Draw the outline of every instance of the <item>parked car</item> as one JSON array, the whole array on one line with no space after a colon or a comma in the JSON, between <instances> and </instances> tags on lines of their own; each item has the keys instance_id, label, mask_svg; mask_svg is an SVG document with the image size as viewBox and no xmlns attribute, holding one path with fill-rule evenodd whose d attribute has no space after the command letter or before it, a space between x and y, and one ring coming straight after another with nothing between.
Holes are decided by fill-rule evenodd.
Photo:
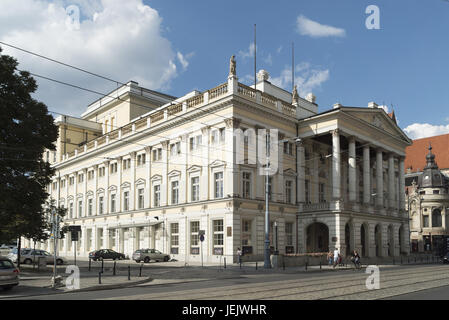
<instances>
[{"instance_id":1,"label":"parked car","mask_svg":"<svg viewBox=\"0 0 449 320\"><path fill-rule=\"evenodd\" d=\"M54 264L54 256L48 252L43 250L27 249L21 249L20 262L26 264L38 263L39 258L45 258L47 264ZM17 263L17 249L13 249L7 257L15 263ZM57 256L56 258L56 262L58 265L67 264L67 259L63 257Z\"/></svg>"},{"instance_id":2,"label":"parked car","mask_svg":"<svg viewBox=\"0 0 449 320\"><path fill-rule=\"evenodd\" d=\"M138 263L142 261L146 263L148 263L151 261L165 261L165 262L170 260L170 256L159 251L154 249L139 249L134 252L132 258L134 260Z\"/></svg>"},{"instance_id":3,"label":"parked car","mask_svg":"<svg viewBox=\"0 0 449 320\"><path fill-rule=\"evenodd\" d=\"M19 283L19 270L16 268L11 260L5 257L0 257L0 287L4 290L9 290L18 285Z\"/></svg>"},{"instance_id":4,"label":"parked car","mask_svg":"<svg viewBox=\"0 0 449 320\"><path fill-rule=\"evenodd\" d=\"M95 261L100 260L112 259L113 260L122 260L126 258L124 254L116 252L116 251L109 249L102 249L94 251L93 251L89 253L89 258Z\"/></svg>"}]
</instances>

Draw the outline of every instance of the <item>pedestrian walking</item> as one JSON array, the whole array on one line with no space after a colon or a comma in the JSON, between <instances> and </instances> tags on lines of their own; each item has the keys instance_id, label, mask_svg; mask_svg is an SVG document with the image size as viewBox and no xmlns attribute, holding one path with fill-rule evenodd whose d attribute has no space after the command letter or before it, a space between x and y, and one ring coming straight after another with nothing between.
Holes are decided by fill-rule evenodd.
<instances>
[{"instance_id":1,"label":"pedestrian walking","mask_svg":"<svg viewBox=\"0 0 449 320\"><path fill-rule=\"evenodd\" d=\"M333 254L331 250L330 249L327 255L328 264L329 266L333 264Z\"/></svg>"},{"instance_id":2,"label":"pedestrian walking","mask_svg":"<svg viewBox=\"0 0 449 320\"><path fill-rule=\"evenodd\" d=\"M360 257L357 251L355 250L354 250L352 255L351 260L354 264L355 268L358 269L361 267L360 261Z\"/></svg>"},{"instance_id":3,"label":"pedestrian walking","mask_svg":"<svg viewBox=\"0 0 449 320\"><path fill-rule=\"evenodd\" d=\"M339 261L339 257L340 255L338 249L339 248L335 248L334 253L334 262L333 266L334 268L338 265Z\"/></svg>"},{"instance_id":4,"label":"pedestrian walking","mask_svg":"<svg viewBox=\"0 0 449 320\"><path fill-rule=\"evenodd\" d=\"M242 250L239 248L237 249L238 263L241 264L242 260Z\"/></svg>"}]
</instances>

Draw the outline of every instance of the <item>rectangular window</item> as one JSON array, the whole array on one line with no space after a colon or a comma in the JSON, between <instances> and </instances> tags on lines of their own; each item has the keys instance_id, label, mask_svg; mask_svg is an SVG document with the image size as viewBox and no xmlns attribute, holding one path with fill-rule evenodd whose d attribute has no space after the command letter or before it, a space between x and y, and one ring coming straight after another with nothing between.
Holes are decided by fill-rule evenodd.
<instances>
[{"instance_id":1,"label":"rectangular window","mask_svg":"<svg viewBox=\"0 0 449 320\"><path fill-rule=\"evenodd\" d=\"M74 218L74 214L73 209L74 209L73 202L70 202L69 209L69 216L72 220Z\"/></svg>"},{"instance_id":2,"label":"rectangular window","mask_svg":"<svg viewBox=\"0 0 449 320\"><path fill-rule=\"evenodd\" d=\"M199 136L192 137L189 139L190 143L190 151L198 149L201 146L202 142L202 137L201 135L197 135Z\"/></svg>"},{"instance_id":3,"label":"rectangular window","mask_svg":"<svg viewBox=\"0 0 449 320\"><path fill-rule=\"evenodd\" d=\"M93 199L89 198L91 199L88 199L88 215L91 216L92 216L93 210Z\"/></svg>"},{"instance_id":4,"label":"rectangular window","mask_svg":"<svg viewBox=\"0 0 449 320\"><path fill-rule=\"evenodd\" d=\"M286 242L286 246L292 246L293 244L293 223L287 222L285 224L285 232Z\"/></svg>"},{"instance_id":5,"label":"rectangular window","mask_svg":"<svg viewBox=\"0 0 449 320\"><path fill-rule=\"evenodd\" d=\"M309 180L305 180L305 203L310 203L310 195Z\"/></svg>"},{"instance_id":6,"label":"rectangular window","mask_svg":"<svg viewBox=\"0 0 449 320\"><path fill-rule=\"evenodd\" d=\"M144 207L144 190L145 189L141 188L139 189L138 190L138 209L143 209Z\"/></svg>"},{"instance_id":7,"label":"rectangular window","mask_svg":"<svg viewBox=\"0 0 449 320\"><path fill-rule=\"evenodd\" d=\"M325 185L324 183L320 183L319 186L319 202L321 203L326 202L325 197ZM349 188L348 189L349 191Z\"/></svg>"},{"instance_id":8,"label":"rectangular window","mask_svg":"<svg viewBox=\"0 0 449 320\"><path fill-rule=\"evenodd\" d=\"M220 134L220 142L225 142L225 136L226 132L225 128L221 128L219 129L220 133L219 136Z\"/></svg>"},{"instance_id":9,"label":"rectangular window","mask_svg":"<svg viewBox=\"0 0 449 320\"><path fill-rule=\"evenodd\" d=\"M116 209L116 196L115 194L111 194L111 206L110 211L111 213L115 213Z\"/></svg>"},{"instance_id":10,"label":"rectangular window","mask_svg":"<svg viewBox=\"0 0 449 320\"><path fill-rule=\"evenodd\" d=\"M154 188L154 207L159 207L160 205L160 185L155 185Z\"/></svg>"},{"instance_id":11,"label":"rectangular window","mask_svg":"<svg viewBox=\"0 0 449 320\"><path fill-rule=\"evenodd\" d=\"M88 170L88 180L90 180L94 179L94 170L90 170L89 172Z\"/></svg>"},{"instance_id":12,"label":"rectangular window","mask_svg":"<svg viewBox=\"0 0 449 320\"><path fill-rule=\"evenodd\" d=\"M54 182L53 185L53 190L56 190L57 188L57 182Z\"/></svg>"},{"instance_id":13,"label":"rectangular window","mask_svg":"<svg viewBox=\"0 0 449 320\"><path fill-rule=\"evenodd\" d=\"M171 186L171 202L173 205L178 204L179 198L179 182L177 181L172 181Z\"/></svg>"},{"instance_id":14,"label":"rectangular window","mask_svg":"<svg viewBox=\"0 0 449 320\"><path fill-rule=\"evenodd\" d=\"M429 226L429 216L427 215L423 215L423 226L424 228L428 228Z\"/></svg>"},{"instance_id":15,"label":"rectangular window","mask_svg":"<svg viewBox=\"0 0 449 320\"><path fill-rule=\"evenodd\" d=\"M242 220L242 246L252 246L252 230L251 226L252 224L251 220Z\"/></svg>"},{"instance_id":16,"label":"rectangular window","mask_svg":"<svg viewBox=\"0 0 449 320\"><path fill-rule=\"evenodd\" d=\"M211 143L213 144L217 144L219 141L219 134L218 130L213 130L211 133Z\"/></svg>"},{"instance_id":17,"label":"rectangular window","mask_svg":"<svg viewBox=\"0 0 449 320\"><path fill-rule=\"evenodd\" d=\"M292 203L292 181L287 180L286 182L285 180L285 199L286 203Z\"/></svg>"},{"instance_id":18,"label":"rectangular window","mask_svg":"<svg viewBox=\"0 0 449 320\"><path fill-rule=\"evenodd\" d=\"M154 149L153 152L153 161L158 161L162 159L162 148L157 148L159 149Z\"/></svg>"},{"instance_id":19,"label":"rectangular window","mask_svg":"<svg viewBox=\"0 0 449 320\"><path fill-rule=\"evenodd\" d=\"M82 217L82 213L83 209L82 211L83 207L83 203L81 199L78 203L79 207L78 205L78 217Z\"/></svg>"},{"instance_id":20,"label":"rectangular window","mask_svg":"<svg viewBox=\"0 0 449 320\"><path fill-rule=\"evenodd\" d=\"M140 166L145 165L146 161L146 156L145 154L141 154L137 156L137 166Z\"/></svg>"},{"instance_id":21,"label":"rectangular window","mask_svg":"<svg viewBox=\"0 0 449 320\"><path fill-rule=\"evenodd\" d=\"M101 196L99 198L99 213L101 216L104 212L104 198L105 197Z\"/></svg>"},{"instance_id":22,"label":"rectangular window","mask_svg":"<svg viewBox=\"0 0 449 320\"><path fill-rule=\"evenodd\" d=\"M190 245L191 249L190 251L192 255L198 255L199 253L199 225L200 227L199 221L191 221L190 224Z\"/></svg>"},{"instance_id":23,"label":"rectangular window","mask_svg":"<svg viewBox=\"0 0 449 320\"><path fill-rule=\"evenodd\" d=\"M171 144L170 147L170 156L173 157L174 157L181 153L180 144L180 142L176 142L178 143Z\"/></svg>"},{"instance_id":24,"label":"rectangular window","mask_svg":"<svg viewBox=\"0 0 449 320\"><path fill-rule=\"evenodd\" d=\"M213 223L213 254L216 255L223 255L224 235L224 231L223 220L214 220Z\"/></svg>"},{"instance_id":25,"label":"rectangular window","mask_svg":"<svg viewBox=\"0 0 449 320\"><path fill-rule=\"evenodd\" d=\"M199 177L194 177L192 178L191 179L191 201L199 201Z\"/></svg>"},{"instance_id":26,"label":"rectangular window","mask_svg":"<svg viewBox=\"0 0 449 320\"><path fill-rule=\"evenodd\" d=\"M215 198L222 198L223 196L223 172L218 172L214 174L215 180Z\"/></svg>"},{"instance_id":27,"label":"rectangular window","mask_svg":"<svg viewBox=\"0 0 449 320\"><path fill-rule=\"evenodd\" d=\"M242 194L243 198L250 198L251 192L251 173L247 172L243 172L242 175L242 184L243 182L242 189Z\"/></svg>"},{"instance_id":28,"label":"rectangular window","mask_svg":"<svg viewBox=\"0 0 449 320\"><path fill-rule=\"evenodd\" d=\"M171 246L170 253L173 254L178 254L179 250L179 224L177 223L171 223L170 226L170 248Z\"/></svg>"},{"instance_id":29,"label":"rectangular window","mask_svg":"<svg viewBox=\"0 0 449 320\"><path fill-rule=\"evenodd\" d=\"M113 174L117 172L117 163L114 163L110 165L110 174Z\"/></svg>"},{"instance_id":30,"label":"rectangular window","mask_svg":"<svg viewBox=\"0 0 449 320\"><path fill-rule=\"evenodd\" d=\"M128 211L129 209L129 191L125 191L123 195L123 207L124 211Z\"/></svg>"},{"instance_id":31,"label":"rectangular window","mask_svg":"<svg viewBox=\"0 0 449 320\"><path fill-rule=\"evenodd\" d=\"M81 183L84 181L84 176L82 173L78 175L78 182Z\"/></svg>"}]
</instances>

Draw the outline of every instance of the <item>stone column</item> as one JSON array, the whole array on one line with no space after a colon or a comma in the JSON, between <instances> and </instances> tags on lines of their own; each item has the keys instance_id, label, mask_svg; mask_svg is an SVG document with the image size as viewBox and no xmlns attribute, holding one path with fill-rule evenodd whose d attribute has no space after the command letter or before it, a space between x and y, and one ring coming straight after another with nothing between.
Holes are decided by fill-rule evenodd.
<instances>
[{"instance_id":1,"label":"stone column","mask_svg":"<svg viewBox=\"0 0 449 320\"><path fill-rule=\"evenodd\" d=\"M108 161L104 162L103 163L105 167L105 174L104 178L105 182L104 189L104 213L106 214L110 213L110 208L109 189L109 166L110 162Z\"/></svg>"},{"instance_id":2,"label":"stone column","mask_svg":"<svg viewBox=\"0 0 449 320\"><path fill-rule=\"evenodd\" d=\"M366 204L370 204L371 197L370 182L370 147L368 146L364 146L363 151L363 203Z\"/></svg>"},{"instance_id":3,"label":"stone column","mask_svg":"<svg viewBox=\"0 0 449 320\"><path fill-rule=\"evenodd\" d=\"M88 212L87 195L87 184L88 178L87 173L88 171L86 167L85 169L83 169L83 190L83 216L86 217L88 216Z\"/></svg>"},{"instance_id":4,"label":"stone column","mask_svg":"<svg viewBox=\"0 0 449 320\"><path fill-rule=\"evenodd\" d=\"M121 212L123 211L121 206L122 202L121 200L123 195L122 194L122 165L123 157L118 157L117 160L117 171L118 177L116 201L116 213Z\"/></svg>"},{"instance_id":5,"label":"stone column","mask_svg":"<svg viewBox=\"0 0 449 320\"><path fill-rule=\"evenodd\" d=\"M383 192L383 157L382 150L378 148L376 155L376 204L379 208L383 208L384 203Z\"/></svg>"},{"instance_id":6,"label":"stone column","mask_svg":"<svg viewBox=\"0 0 449 320\"><path fill-rule=\"evenodd\" d=\"M274 142L278 144L278 169L277 173L273 178L273 182L276 178L276 184L275 182L276 189L273 188L273 190L274 200L280 202L285 202L286 201L284 176L283 174L284 170L284 165L283 167L284 162L283 141L285 137L285 135L279 132L278 137L278 142Z\"/></svg>"},{"instance_id":7,"label":"stone column","mask_svg":"<svg viewBox=\"0 0 449 320\"><path fill-rule=\"evenodd\" d=\"M354 202L356 201L356 145L355 138L350 136L349 141L349 148L348 163L349 193L349 201Z\"/></svg>"},{"instance_id":8,"label":"stone column","mask_svg":"<svg viewBox=\"0 0 449 320\"><path fill-rule=\"evenodd\" d=\"M130 183L131 183L130 189L129 204L129 210L131 211L135 210L137 206L135 205L136 201L136 194L135 190L136 182L136 152L132 152L131 154L130 152L131 160L131 179Z\"/></svg>"},{"instance_id":9,"label":"stone column","mask_svg":"<svg viewBox=\"0 0 449 320\"><path fill-rule=\"evenodd\" d=\"M302 141L298 141L296 146L297 158L297 166L298 170L297 181L298 188L297 189L297 194L296 199L297 199L296 203L304 203L305 199L305 154L304 145Z\"/></svg>"},{"instance_id":10,"label":"stone column","mask_svg":"<svg viewBox=\"0 0 449 320\"><path fill-rule=\"evenodd\" d=\"M168 176L168 156L169 140L164 140L166 141L162 141L162 179L160 189L160 205L165 207L168 203L168 180L167 182ZM203 167L203 173L205 169ZM200 191L201 189L201 184L200 186Z\"/></svg>"},{"instance_id":11,"label":"stone column","mask_svg":"<svg viewBox=\"0 0 449 320\"><path fill-rule=\"evenodd\" d=\"M97 192L98 186L98 165L95 165L94 168L94 187L93 194L94 192L93 201L93 205L94 215L98 215L99 214L98 201L98 196ZM104 208L103 209L104 211Z\"/></svg>"},{"instance_id":12,"label":"stone column","mask_svg":"<svg viewBox=\"0 0 449 320\"><path fill-rule=\"evenodd\" d=\"M78 191L77 193L78 181L78 173L76 172L74 172L74 178L73 193L74 211L74 217L75 219L80 217L79 207L78 203L79 199L77 197Z\"/></svg>"},{"instance_id":13,"label":"stone column","mask_svg":"<svg viewBox=\"0 0 449 320\"><path fill-rule=\"evenodd\" d=\"M239 194L239 175L238 168L236 164L236 153L234 141L234 130L240 127L240 119L234 118L224 119L226 126L226 131L225 135L226 145L225 158L227 163L224 175L224 197L228 197L226 196L229 195L233 196ZM207 169L208 168L203 168L203 171ZM256 175L260 173L257 171Z\"/></svg>"},{"instance_id":14,"label":"stone column","mask_svg":"<svg viewBox=\"0 0 449 320\"><path fill-rule=\"evenodd\" d=\"M81 244L80 251L80 255L84 255L86 251L87 239L87 229L86 227L82 227L81 238Z\"/></svg>"},{"instance_id":15,"label":"stone column","mask_svg":"<svg viewBox=\"0 0 449 320\"><path fill-rule=\"evenodd\" d=\"M405 210L405 171L404 164L405 158L400 156L399 161L399 212L404 212Z\"/></svg>"},{"instance_id":16,"label":"stone column","mask_svg":"<svg viewBox=\"0 0 449 320\"><path fill-rule=\"evenodd\" d=\"M189 166L188 159L188 137L187 135L183 135L179 137L180 140L181 154L179 155L180 159L180 163L186 164L185 167L181 171L178 188L179 195L179 199L178 200L180 204L182 203L186 203L187 201L187 191L188 187L187 176L187 170Z\"/></svg>"},{"instance_id":17,"label":"stone column","mask_svg":"<svg viewBox=\"0 0 449 320\"><path fill-rule=\"evenodd\" d=\"M147 181L146 185L147 189L145 200L145 208L150 208L151 206L151 179L151 165L152 161L151 154L152 147L147 147L145 148L146 154L146 175Z\"/></svg>"},{"instance_id":18,"label":"stone column","mask_svg":"<svg viewBox=\"0 0 449 320\"><path fill-rule=\"evenodd\" d=\"M389 208L394 209L395 207L395 200L396 196L395 191L396 193L395 186L395 181L394 154L390 152L388 160L389 165L388 170L388 189L389 197L388 195L389 201Z\"/></svg>"},{"instance_id":19,"label":"stone column","mask_svg":"<svg viewBox=\"0 0 449 320\"><path fill-rule=\"evenodd\" d=\"M102 246L105 248L109 249L110 247L110 245L109 230L107 226L104 226L103 229L103 241Z\"/></svg>"},{"instance_id":20,"label":"stone column","mask_svg":"<svg viewBox=\"0 0 449 320\"><path fill-rule=\"evenodd\" d=\"M334 200L339 200L341 197L341 165L340 156L341 158L340 149L340 141L339 130L337 129L332 131L332 144L333 154L332 161L332 175L333 187L332 196Z\"/></svg>"},{"instance_id":21,"label":"stone column","mask_svg":"<svg viewBox=\"0 0 449 320\"><path fill-rule=\"evenodd\" d=\"M200 162L202 165L200 180L200 200L204 201L209 200L210 194L209 189L209 153L210 127L208 126L201 129L202 135L201 155Z\"/></svg>"},{"instance_id":22,"label":"stone column","mask_svg":"<svg viewBox=\"0 0 449 320\"><path fill-rule=\"evenodd\" d=\"M312 162L313 162L312 181L309 185L310 194L311 196L312 202L317 203L319 202L319 159L320 155L319 150L319 146L316 144L313 145Z\"/></svg>"}]
</instances>

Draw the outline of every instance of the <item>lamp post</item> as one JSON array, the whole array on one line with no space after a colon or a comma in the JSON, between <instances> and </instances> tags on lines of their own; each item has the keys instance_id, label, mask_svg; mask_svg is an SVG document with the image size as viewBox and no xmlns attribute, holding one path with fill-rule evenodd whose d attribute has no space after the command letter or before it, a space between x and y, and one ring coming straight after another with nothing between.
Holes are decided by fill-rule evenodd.
<instances>
[{"instance_id":1,"label":"lamp post","mask_svg":"<svg viewBox=\"0 0 449 320\"><path fill-rule=\"evenodd\" d=\"M266 206L265 215L265 240L264 261L264 268L271 268L270 256L269 225L269 168L270 146L269 142L270 136L267 130L266 137L266 166L265 171L266 175L265 194L265 202Z\"/></svg>"}]
</instances>

